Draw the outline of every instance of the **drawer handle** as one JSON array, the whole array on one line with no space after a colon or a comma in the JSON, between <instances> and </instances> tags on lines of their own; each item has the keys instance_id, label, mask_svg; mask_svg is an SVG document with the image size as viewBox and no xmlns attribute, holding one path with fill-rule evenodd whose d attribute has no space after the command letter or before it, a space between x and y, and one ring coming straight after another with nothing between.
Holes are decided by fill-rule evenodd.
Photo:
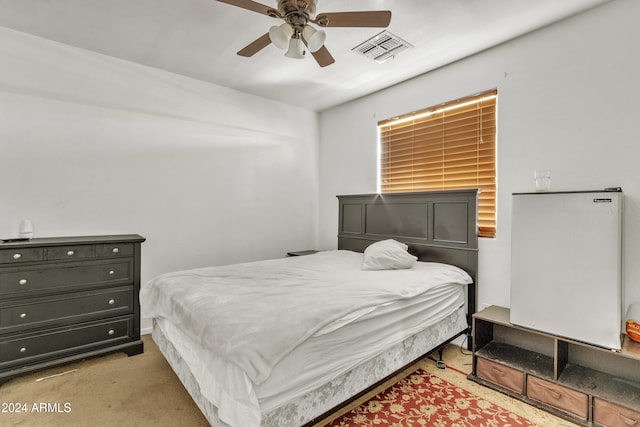
<instances>
[{"instance_id":1,"label":"drawer handle","mask_svg":"<svg viewBox=\"0 0 640 427\"><path fill-rule=\"evenodd\" d=\"M115 273L115 271L113 270L111 270L107 273L110 275L114 275Z\"/></svg>"},{"instance_id":2,"label":"drawer handle","mask_svg":"<svg viewBox=\"0 0 640 427\"><path fill-rule=\"evenodd\" d=\"M68 250L70 251L67 251L67 255L70 256L76 255L74 254L76 253L72 250Z\"/></svg>"},{"instance_id":3,"label":"drawer handle","mask_svg":"<svg viewBox=\"0 0 640 427\"><path fill-rule=\"evenodd\" d=\"M119 249L120 248L116 247L112 249L112 251L114 254L118 254L119 253Z\"/></svg>"},{"instance_id":4,"label":"drawer handle","mask_svg":"<svg viewBox=\"0 0 640 427\"><path fill-rule=\"evenodd\" d=\"M115 334L115 330L113 329L109 329L108 331L108 335L111 336L113 336Z\"/></svg>"},{"instance_id":5,"label":"drawer handle","mask_svg":"<svg viewBox=\"0 0 640 427\"><path fill-rule=\"evenodd\" d=\"M16 260L17 260L21 259L22 255L23 254L17 253L13 255L13 259Z\"/></svg>"},{"instance_id":6,"label":"drawer handle","mask_svg":"<svg viewBox=\"0 0 640 427\"><path fill-rule=\"evenodd\" d=\"M115 299L111 298L113 299L109 299L108 304L110 305L114 305L115 303Z\"/></svg>"},{"instance_id":7,"label":"drawer handle","mask_svg":"<svg viewBox=\"0 0 640 427\"><path fill-rule=\"evenodd\" d=\"M27 279L20 279L18 283L20 284L18 285L26 285L28 283Z\"/></svg>"},{"instance_id":8,"label":"drawer handle","mask_svg":"<svg viewBox=\"0 0 640 427\"><path fill-rule=\"evenodd\" d=\"M27 352L27 348L25 347L23 347L18 350L22 353L26 353Z\"/></svg>"},{"instance_id":9,"label":"drawer handle","mask_svg":"<svg viewBox=\"0 0 640 427\"><path fill-rule=\"evenodd\" d=\"M619 414L620 417L624 423L630 426L634 426L637 425L638 421L638 420L627 417L624 415L620 413Z\"/></svg>"},{"instance_id":10,"label":"drawer handle","mask_svg":"<svg viewBox=\"0 0 640 427\"><path fill-rule=\"evenodd\" d=\"M21 318L23 319L27 317L27 313L21 313L20 315L20 319Z\"/></svg>"}]
</instances>

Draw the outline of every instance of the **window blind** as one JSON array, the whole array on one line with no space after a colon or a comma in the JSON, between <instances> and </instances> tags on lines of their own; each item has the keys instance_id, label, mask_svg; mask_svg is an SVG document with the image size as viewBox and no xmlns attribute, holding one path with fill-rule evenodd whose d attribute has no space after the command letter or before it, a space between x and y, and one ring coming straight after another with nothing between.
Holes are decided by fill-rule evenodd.
<instances>
[{"instance_id":1,"label":"window blind","mask_svg":"<svg viewBox=\"0 0 640 427\"><path fill-rule=\"evenodd\" d=\"M380 142L380 192L397 192L480 188L478 215L479 237L494 237L496 229L496 140L497 122L496 115L497 89L386 120L378 122Z\"/></svg>"}]
</instances>

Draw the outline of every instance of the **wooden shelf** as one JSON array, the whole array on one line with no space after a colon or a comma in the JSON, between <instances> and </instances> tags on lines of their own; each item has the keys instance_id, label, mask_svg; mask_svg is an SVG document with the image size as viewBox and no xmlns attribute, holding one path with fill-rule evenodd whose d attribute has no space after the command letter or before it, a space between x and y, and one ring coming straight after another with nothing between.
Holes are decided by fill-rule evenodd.
<instances>
[{"instance_id":1,"label":"wooden shelf","mask_svg":"<svg viewBox=\"0 0 640 427\"><path fill-rule=\"evenodd\" d=\"M475 314L474 313L474 318L490 321L490 322L503 325L512 326L510 322L510 312L508 308L497 306L490 306Z\"/></svg>"},{"instance_id":2,"label":"wooden shelf","mask_svg":"<svg viewBox=\"0 0 640 427\"><path fill-rule=\"evenodd\" d=\"M570 387L600 398L620 404L636 411L640 411L640 383L613 376L606 373L581 366L572 364L568 364L563 371L558 381Z\"/></svg>"},{"instance_id":3,"label":"wooden shelf","mask_svg":"<svg viewBox=\"0 0 640 427\"><path fill-rule=\"evenodd\" d=\"M554 358L539 353L504 343L492 342L487 345L475 353L476 356L485 358L515 369L528 372L537 376L549 379L553 379L554 365Z\"/></svg>"},{"instance_id":4,"label":"wooden shelf","mask_svg":"<svg viewBox=\"0 0 640 427\"><path fill-rule=\"evenodd\" d=\"M638 360L640 360L640 343L632 341L625 333L623 340L623 344L621 354L626 357Z\"/></svg>"},{"instance_id":5,"label":"wooden shelf","mask_svg":"<svg viewBox=\"0 0 640 427\"><path fill-rule=\"evenodd\" d=\"M482 373L477 372L478 358L486 359L498 367L503 366L521 373L524 377L523 393L507 393L511 396L540 407L579 424L590 426L594 425L594 405L596 401L606 401L618 406L625 412L625 420L636 420L640 423L640 345L624 336L622 351L616 352L574 340L510 324L510 313L508 308L491 306L473 315L473 332L474 344L473 367L469 378L481 384L503 391L500 381L482 377ZM555 399L550 399L551 404L540 403L528 396L529 377L544 379L568 393L578 392L586 398L589 406L587 420L580 419L559 407L554 407Z\"/></svg>"}]
</instances>

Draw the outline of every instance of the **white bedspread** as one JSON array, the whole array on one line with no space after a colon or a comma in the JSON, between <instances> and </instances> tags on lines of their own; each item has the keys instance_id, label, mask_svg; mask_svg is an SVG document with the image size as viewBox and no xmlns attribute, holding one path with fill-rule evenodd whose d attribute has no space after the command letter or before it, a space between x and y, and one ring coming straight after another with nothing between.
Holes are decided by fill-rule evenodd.
<instances>
[{"instance_id":1,"label":"white bedspread","mask_svg":"<svg viewBox=\"0 0 640 427\"><path fill-rule=\"evenodd\" d=\"M153 279L142 288L140 296L143 316L166 318L216 356L235 364L254 387L264 382L278 362L309 337L331 332L380 306L419 295L436 286L451 283L469 284L472 280L462 269L438 263L417 263L415 267L407 270L361 271L362 254L346 251L327 251L314 255L191 270L166 274ZM251 398L247 405L257 407L257 399Z\"/></svg>"}]
</instances>

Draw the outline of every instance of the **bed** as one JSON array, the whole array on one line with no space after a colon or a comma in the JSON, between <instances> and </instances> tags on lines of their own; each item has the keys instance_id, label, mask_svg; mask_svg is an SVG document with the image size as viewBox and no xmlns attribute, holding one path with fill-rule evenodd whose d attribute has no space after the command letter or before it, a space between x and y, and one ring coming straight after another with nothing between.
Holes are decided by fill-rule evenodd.
<instances>
[{"instance_id":1,"label":"bed","mask_svg":"<svg viewBox=\"0 0 640 427\"><path fill-rule=\"evenodd\" d=\"M413 362L469 331L470 317L474 312L477 292L477 190L339 196L338 249L310 255L169 273L153 279L141 290L142 314L153 319L153 339L212 426L292 426L311 425ZM413 257L410 267L401 269L380 267L373 248L387 248L403 246L402 263Z\"/></svg>"}]
</instances>

